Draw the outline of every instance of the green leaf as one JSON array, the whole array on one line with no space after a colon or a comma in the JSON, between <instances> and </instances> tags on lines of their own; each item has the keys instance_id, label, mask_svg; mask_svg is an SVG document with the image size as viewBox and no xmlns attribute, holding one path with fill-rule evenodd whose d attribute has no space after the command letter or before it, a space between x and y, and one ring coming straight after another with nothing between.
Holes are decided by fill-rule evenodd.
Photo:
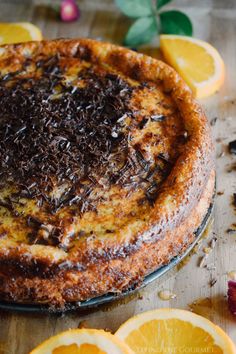
<instances>
[{"instance_id":1,"label":"green leaf","mask_svg":"<svg viewBox=\"0 0 236 354\"><path fill-rule=\"evenodd\" d=\"M60 5L56 4L52 5L49 7L58 14L60 14Z\"/></svg>"},{"instance_id":2,"label":"green leaf","mask_svg":"<svg viewBox=\"0 0 236 354\"><path fill-rule=\"evenodd\" d=\"M153 38L158 32L156 21L154 17L144 17L137 19L129 29L127 33L125 38L124 43L127 46L133 47L146 43L150 42Z\"/></svg>"},{"instance_id":3,"label":"green leaf","mask_svg":"<svg viewBox=\"0 0 236 354\"><path fill-rule=\"evenodd\" d=\"M152 14L152 5L151 0L116 0L116 4L120 9L126 16L135 18L148 16Z\"/></svg>"},{"instance_id":4,"label":"green leaf","mask_svg":"<svg viewBox=\"0 0 236 354\"><path fill-rule=\"evenodd\" d=\"M173 0L157 0L157 9L159 9L165 5L171 2Z\"/></svg>"},{"instance_id":5,"label":"green leaf","mask_svg":"<svg viewBox=\"0 0 236 354\"><path fill-rule=\"evenodd\" d=\"M162 33L167 34L172 34L183 35L192 36L193 32L193 29L191 21L187 15L179 11L172 10L170 11L161 12L160 15L161 29Z\"/></svg>"}]
</instances>

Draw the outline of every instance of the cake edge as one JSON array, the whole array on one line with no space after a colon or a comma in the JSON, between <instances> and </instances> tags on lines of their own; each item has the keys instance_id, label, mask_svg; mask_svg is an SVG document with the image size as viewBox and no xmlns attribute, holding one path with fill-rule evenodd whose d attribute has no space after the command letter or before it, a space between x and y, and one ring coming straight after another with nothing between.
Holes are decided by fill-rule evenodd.
<instances>
[{"instance_id":1,"label":"cake edge","mask_svg":"<svg viewBox=\"0 0 236 354\"><path fill-rule=\"evenodd\" d=\"M171 230L161 237L157 242L153 243L148 242L143 244L137 251L124 258L112 259L104 263L97 264L84 271L68 270L62 270L55 274L46 278L31 275L30 277L24 276L16 276L3 271L9 269L6 265L3 268L0 260L0 300L17 303L40 304L48 304L53 307L64 308L66 304L86 300L109 293L119 294L130 289L138 288L142 284L144 277L170 262L175 256L183 254L186 250L193 242L195 238L194 233L201 224L213 199L215 184L215 172L213 169L201 198L198 203L192 210L189 216L178 227ZM8 264L10 268L11 259Z\"/></svg>"}]
</instances>

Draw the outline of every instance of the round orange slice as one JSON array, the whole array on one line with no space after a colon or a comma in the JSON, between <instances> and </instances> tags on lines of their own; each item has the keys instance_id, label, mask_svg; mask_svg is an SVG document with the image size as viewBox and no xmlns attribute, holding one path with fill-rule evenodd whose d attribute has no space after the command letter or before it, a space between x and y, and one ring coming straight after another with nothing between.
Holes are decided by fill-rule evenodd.
<instances>
[{"instance_id":1,"label":"round orange slice","mask_svg":"<svg viewBox=\"0 0 236 354\"><path fill-rule=\"evenodd\" d=\"M136 353L180 354L185 353L202 353L225 354L236 354L235 346L232 341L224 331L205 318L188 311L173 309L159 309L142 313L130 319L121 326L116 333L117 337L122 340Z\"/></svg>"},{"instance_id":2,"label":"round orange slice","mask_svg":"<svg viewBox=\"0 0 236 354\"><path fill-rule=\"evenodd\" d=\"M34 349L30 354L97 354L133 354L133 351L124 343L117 337L109 333L102 330L88 329L73 329L61 333L57 335L50 338Z\"/></svg>"},{"instance_id":3,"label":"round orange slice","mask_svg":"<svg viewBox=\"0 0 236 354\"><path fill-rule=\"evenodd\" d=\"M225 73L225 68L224 63L220 55L216 49L208 43L192 37L172 35L160 35L160 48L167 63L171 65L182 77L190 87L197 98L201 98L209 96L216 92L220 88L224 81Z\"/></svg>"},{"instance_id":4,"label":"round orange slice","mask_svg":"<svg viewBox=\"0 0 236 354\"><path fill-rule=\"evenodd\" d=\"M0 45L6 44L15 43L25 42L33 40L41 40L42 38L42 34L39 28L34 25L30 23L23 22L21 23L0 23Z\"/></svg>"}]
</instances>

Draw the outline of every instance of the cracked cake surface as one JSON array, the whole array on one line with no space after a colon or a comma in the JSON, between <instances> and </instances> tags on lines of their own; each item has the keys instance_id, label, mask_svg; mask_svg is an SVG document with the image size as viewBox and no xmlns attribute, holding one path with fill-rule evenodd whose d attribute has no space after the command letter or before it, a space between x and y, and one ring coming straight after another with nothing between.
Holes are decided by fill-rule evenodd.
<instances>
[{"instance_id":1,"label":"cracked cake surface","mask_svg":"<svg viewBox=\"0 0 236 354\"><path fill-rule=\"evenodd\" d=\"M7 301L41 303L63 307L66 303L84 300L110 292L119 293L140 284L145 276L185 250L194 240L194 232L201 223L212 200L214 185L214 169L212 144L206 118L200 107L194 100L189 89L175 71L162 62L117 46L87 39L46 41L4 46L0 48L0 224L0 298Z\"/></svg>"}]
</instances>

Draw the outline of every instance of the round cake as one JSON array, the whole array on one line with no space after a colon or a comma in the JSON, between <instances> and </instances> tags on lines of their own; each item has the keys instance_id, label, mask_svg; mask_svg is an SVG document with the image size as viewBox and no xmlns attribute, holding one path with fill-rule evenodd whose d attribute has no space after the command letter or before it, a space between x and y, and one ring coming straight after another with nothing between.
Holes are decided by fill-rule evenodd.
<instances>
[{"instance_id":1,"label":"round cake","mask_svg":"<svg viewBox=\"0 0 236 354\"><path fill-rule=\"evenodd\" d=\"M144 277L166 264L174 257L183 253L194 240L194 233L202 222L212 201L215 177L212 141L207 120L201 108L193 98L190 90L176 72L163 62L121 47L88 39L33 42L4 46L0 48L0 221L0 300L21 303L45 304L62 308L71 303L83 301L108 293L118 294L141 285Z\"/></svg>"}]
</instances>

